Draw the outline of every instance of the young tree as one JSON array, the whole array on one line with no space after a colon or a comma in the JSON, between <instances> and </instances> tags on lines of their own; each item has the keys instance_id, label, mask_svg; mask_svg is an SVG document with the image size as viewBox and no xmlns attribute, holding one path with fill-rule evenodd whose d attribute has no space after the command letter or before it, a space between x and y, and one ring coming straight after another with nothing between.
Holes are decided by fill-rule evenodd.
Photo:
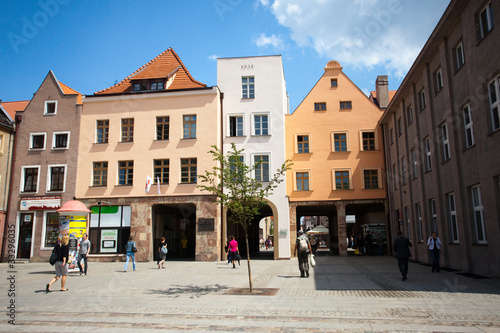
<instances>
[{"instance_id":1,"label":"young tree","mask_svg":"<svg viewBox=\"0 0 500 333\"><path fill-rule=\"evenodd\" d=\"M282 178L290 168L292 164L289 160L285 161L268 182L261 182L252 177L254 170L260 171L262 160L251 166L246 165L242 159L242 153L244 149L238 150L233 142L231 148L226 157L215 145L209 152L219 164L210 170L206 170L204 175L197 175L202 184L197 186L205 191L211 192L217 196L214 202L221 203L226 208L234 223L241 225L245 233L250 292L252 292L252 284L250 258L248 239L248 229L251 224L252 220L267 203L266 199L273 191L284 179Z\"/></svg>"}]
</instances>

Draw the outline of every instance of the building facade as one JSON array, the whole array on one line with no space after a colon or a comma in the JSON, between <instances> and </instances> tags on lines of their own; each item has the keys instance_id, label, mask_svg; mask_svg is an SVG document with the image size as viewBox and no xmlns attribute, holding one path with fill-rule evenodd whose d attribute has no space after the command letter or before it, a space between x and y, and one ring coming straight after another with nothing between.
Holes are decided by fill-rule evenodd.
<instances>
[{"instance_id":1,"label":"building facade","mask_svg":"<svg viewBox=\"0 0 500 333\"><path fill-rule=\"evenodd\" d=\"M293 161L292 171L287 174L287 191L290 202L290 214L291 248L295 246L295 235L301 227L301 216L321 216L324 224L328 221L329 235L322 235L319 240L321 245L320 250L327 250L331 253L347 256L347 238L357 234L362 235L368 230L377 226L386 232L386 213L388 209L386 201L385 175L382 134L378 125L382 112L342 71L341 65L336 61L330 61L326 66L323 75L294 112L286 116L286 156ZM379 99L388 99L388 85L380 85Z\"/></svg>"},{"instance_id":2,"label":"building facade","mask_svg":"<svg viewBox=\"0 0 500 333\"><path fill-rule=\"evenodd\" d=\"M380 121L384 133L390 209L390 221L393 237L397 230L402 230L414 243L414 259L428 263L427 238L436 231L442 240L441 261L444 266L479 274L500 276L500 159L499 155L500 137L500 65L498 58L500 39L500 31L494 28L500 15L500 4L495 1L478 1L453 0L448 7L414 63Z\"/></svg>"},{"instance_id":3,"label":"building facade","mask_svg":"<svg viewBox=\"0 0 500 333\"><path fill-rule=\"evenodd\" d=\"M50 254L59 234L59 216L56 211L64 202L74 199L77 170L78 146L82 95L57 80L54 74L51 70L23 112L16 112L16 132L14 165L7 218L8 230L16 230L16 259L28 259L32 261L46 260ZM6 258L6 244L4 243L4 258Z\"/></svg>"},{"instance_id":4,"label":"building facade","mask_svg":"<svg viewBox=\"0 0 500 333\"><path fill-rule=\"evenodd\" d=\"M166 238L170 258L182 257L193 260L214 261L221 259L221 238L220 207L213 202L214 196L197 188L197 174L216 165L208 153L212 145L221 145L220 95L217 87L209 87L193 78L173 49L168 49L115 85L85 97L81 124L80 153L78 166L79 174L76 197L87 205L91 211L89 234L92 245L91 256L94 260L119 260L123 253L124 246L131 235L140 249L136 256L139 261L155 260L161 236ZM184 237L188 240L186 249L181 249L181 241Z\"/></svg>"},{"instance_id":5,"label":"building facade","mask_svg":"<svg viewBox=\"0 0 500 333\"><path fill-rule=\"evenodd\" d=\"M239 149L244 149L243 161L248 165L252 165L261 160L263 161L253 176L265 184L274 175L274 170L279 169L286 159L285 148L285 115L288 109L288 100L281 56L268 56L221 58L217 60L217 83L224 96L223 101L223 151L230 151L232 142ZM249 233L249 242L250 252L259 251L259 220L272 215L273 227L274 259L290 258L290 239L288 207L288 201L285 182L281 182L267 199L268 204L256 218ZM226 235L234 235L240 244L240 251L245 242L245 235L235 225L228 221Z\"/></svg>"}]
</instances>

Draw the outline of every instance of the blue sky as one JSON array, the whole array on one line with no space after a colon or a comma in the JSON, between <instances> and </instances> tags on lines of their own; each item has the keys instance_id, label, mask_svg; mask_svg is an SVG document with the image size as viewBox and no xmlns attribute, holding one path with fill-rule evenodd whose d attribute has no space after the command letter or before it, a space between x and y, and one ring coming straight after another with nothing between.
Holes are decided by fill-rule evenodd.
<instances>
[{"instance_id":1,"label":"blue sky","mask_svg":"<svg viewBox=\"0 0 500 333\"><path fill-rule=\"evenodd\" d=\"M0 23L0 98L4 101L29 100L36 91L50 69L58 79L83 94L92 94L121 80L169 47L176 51L194 78L210 86L217 84L216 58L282 54L291 112L297 107L324 72L323 68L329 60L337 60L343 65L343 70L358 87L366 93L373 89L376 75L388 74L390 90L396 90L448 5L450 0L195 0L91 1L59 0L19 1L2 1L2 19Z\"/></svg>"}]
</instances>

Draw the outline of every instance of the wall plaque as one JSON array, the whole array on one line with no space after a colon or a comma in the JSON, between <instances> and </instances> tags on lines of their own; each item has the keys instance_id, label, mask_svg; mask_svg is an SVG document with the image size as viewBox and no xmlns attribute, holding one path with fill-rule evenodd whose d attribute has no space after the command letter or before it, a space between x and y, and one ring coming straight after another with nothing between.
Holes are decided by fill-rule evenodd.
<instances>
[{"instance_id":1,"label":"wall plaque","mask_svg":"<svg viewBox=\"0 0 500 333\"><path fill-rule=\"evenodd\" d=\"M215 219L213 218L199 218L198 221L198 231L209 231L213 232L214 230Z\"/></svg>"}]
</instances>

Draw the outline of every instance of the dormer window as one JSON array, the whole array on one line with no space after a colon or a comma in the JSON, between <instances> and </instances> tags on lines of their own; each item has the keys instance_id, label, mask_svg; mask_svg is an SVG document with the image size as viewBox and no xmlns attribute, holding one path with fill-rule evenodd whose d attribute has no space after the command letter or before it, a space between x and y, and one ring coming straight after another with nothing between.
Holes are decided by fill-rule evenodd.
<instances>
[{"instance_id":1,"label":"dormer window","mask_svg":"<svg viewBox=\"0 0 500 333\"><path fill-rule=\"evenodd\" d=\"M163 90L164 88L164 82L151 82L150 86L150 90Z\"/></svg>"},{"instance_id":2,"label":"dormer window","mask_svg":"<svg viewBox=\"0 0 500 333\"><path fill-rule=\"evenodd\" d=\"M142 84L140 83L134 83L133 86L133 90L136 91L145 90L140 88L142 88Z\"/></svg>"}]
</instances>

